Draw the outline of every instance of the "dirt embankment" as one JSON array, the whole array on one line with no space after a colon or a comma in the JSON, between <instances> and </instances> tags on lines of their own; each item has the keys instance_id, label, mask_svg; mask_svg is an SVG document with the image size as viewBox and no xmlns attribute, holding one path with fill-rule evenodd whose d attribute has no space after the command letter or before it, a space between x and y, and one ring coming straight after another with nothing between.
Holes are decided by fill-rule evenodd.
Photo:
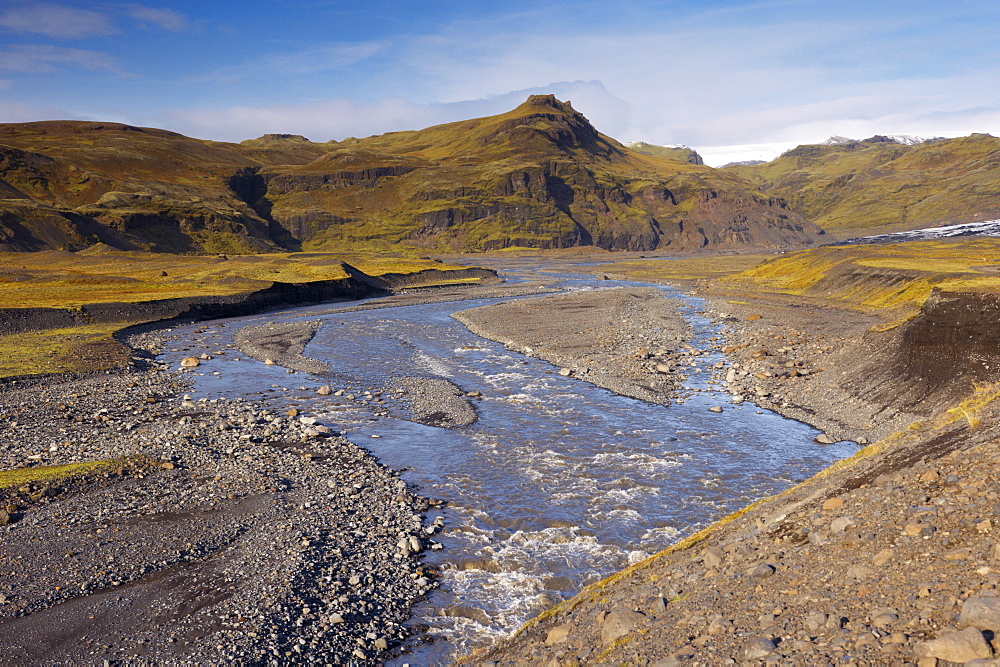
<instances>
[{"instance_id":1,"label":"dirt embankment","mask_svg":"<svg viewBox=\"0 0 1000 667\"><path fill-rule=\"evenodd\" d=\"M415 285L425 285L444 280L480 279L490 285L498 279L494 270L475 267L445 271L434 269L407 274L389 274L373 277L351 267L351 276L347 278L299 283L276 282L260 290L236 295L178 298L127 303L119 302L89 304L76 309L42 308L14 308L0 309L0 335L12 334L95 323L130 322L162 322L176 319L195 320L245 316L279 308L316 303L360 299L389 294L393 290Z\"/></svg>"},{"instance_id":2,"label":"dirt embankment","mask_svg":"<svg viewBox=\"0 0 1000 667\"><path fill-rule=\"evenodd\" d=\"M658 288L617 288L608 290L588 291L508 302L458 312L452 315L476 334L501 343L514 350L561 366L560 374L573 376L623 395L653 402L670 402L677 386L685 358L697 352L684 346L683 341L689 334L689 325L677 311L678 301L665 297Z\"/></svg>"}]
</instances>

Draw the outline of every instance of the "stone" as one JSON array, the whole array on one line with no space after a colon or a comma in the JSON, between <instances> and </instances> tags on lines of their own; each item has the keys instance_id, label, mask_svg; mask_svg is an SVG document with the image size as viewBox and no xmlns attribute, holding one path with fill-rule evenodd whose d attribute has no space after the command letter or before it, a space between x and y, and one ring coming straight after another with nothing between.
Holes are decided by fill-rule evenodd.
<instances>
[{"instance_id":1,"label":"stone","mask_svg":"<svg viewBox=\"0 0 1000 667\"><path fill-rule=\"evenodd\" d=\"M412 552L417 553L421 553L422 549L422 546L418 537L417 536L411 535L409 538L409 547Z\"/></svg>"},{"instance_id":2,"label":"stone","mask_svg":"<svg viewBox=\"0 0 1000 667\"><path fill-rule=\"evenodd\" d=\"M776 568L770 564L766 563L762 563L750 569L749 574L750 577L756 580L763 580L775 574Z\"/></svg>"},{"instance_id":3,"label":"stone","mask_svg":"<svg viewBox=\"0 0 1000 667\"><path fill-rule=\"evenodd\" d=\"M822 433L813 439L816 443L823 444L835 444L837 441L826 433Z\"/></svg>"},{"instance_id":4,"label":"stone","mask_svg":"<svg viewBox=\"0 0 1000 667\"><path fill-rule=\"evenodd\" d=\"M669 365L662 363L657 363L655 368L657 372L665 374L670 373L672 369Z\"/></svg>"},{"instance_id":5,"label":"stone","mask_svg":"<svg viewBox=\"0 0 1000 667\"><path fill-rule=\"evenodd\" d=\"M919 477L919 481L923 483L932 483L937 481L940 477L939 473L935 470L930 470L925 472Z\"/></svg>"},{"instance_id":6,"label":"stone","mask_svg":"<svg viewBox=\"0 0 1000 667\"><path fill-rule=\"evenodd\" d=\"M328 385L324 385L319 387L316 392L318 395L327 396L332 394L332 388Z\"/></svg>"},{"instance_id":7,"label":"stone","mask_svg":"<svg viewBox=\"0 0 1000 667\"><path fill-rule=\"evenodd\" d=\"M179 365L183 368L192 368L196 367L200 365L200 360L195 357L190 356L183 358Z\"/></svg>"},{"instance_id":8,"label":"stone","mask_svg":"<svg viewBox=\"0 0 1000 667\"><path fill-rule=\"evenodd\" d=\"M294 408L289 408L291 409L287 410L286 415L290 417L297 417L300 415L300 411L298 409Z\"/></svg>"},{"instance_id":9,"label":"stone","mask_svg":"<svg viewBox=\"0 0 1000 667\"><path fill-rule=\"evenodd\" d=\"M838 509L844 505L845 501L841 498L830 498L823 503L822 508L825 511L832 511Z\"/></svg>"},{"instance_id":10,"label":"stone","mask_svg":"<svg viewBox=\"0 0 1000 667\"><path fill-rule=\"evenodd\" d=\"M708 408L709 413L710 412L717 413L722 413L724 409L720 406L713 406Z\"/></svg>"},{"instance_id":11,"label":"stone","mask_svg":"<svg viewBox=\"0 0 1000 667\"><path fill-rule=\"evenodd\" d=\"M906 524L903 531L905 535L913 537L930 537L936 530L934 526L919 522Z\"/></svg>"},{"instance_id":12,"label":"stone","mask_svg":"<svg viewBox=\"0 0 1000 667\"><path fill-rule=\"evenodd\" d=\"M968 627L963 630L946 634L936 639L918 643L916 647L916 652L919 657L932 658L958 663L964 663L981 658L989 658L993 655L990 647L979 630L973 627Z\"/></svg>"},{"instance_id":13,"label":"stone","mask_svg":"<svg viewBox=\"0 0 1000 667\"><path fill-rule=\"evenodd\" d=\"M833 520L830 525L830 530L834 533L841 533L849 527L855 525L855 521L853 517L848 517L839 517Z\"/></svg>"},{"instance_id":14,"label":"stone","mask_svg":"<svg viewBox=\"0 0 1000 667\"><path fill-rule=\"evenodd\" d=\"M875 570L863 564L853 564L847 568L846 575L849 578L857 581L861 581L869 578L876 574Z\"/></svg>"},{"instance_id":15,"label":"stone","mask_svg":"<svg viewBox=\"0 0 1000 667\"><path fill-rule=\"evenodd\" d=\"M644 614L630 610L619 610L610 612L606 616L601 631L601 639L603 644L608 645L630 633L637 628L645 624L647 619Z\"/></svg>"},{"instance_id":16,"label":"stone","mask_svg":"<svg viewBox=\"0 0 1000 667\"><path fill-rule=\"evenodd\" d=\"M567 377L571 375L572 375L572 370L568 368L562 368L557 372L561 376Z\"/></svg>"},{"instance_id":17,"label":"stone","mask_svg":"<svg viewBox=\"0 0 1000 667\"><path fill-rule=\"evenodd\" d=\"M959 626L963 628L968 627L974 627L980 630L988 630L995 633L1000 632L1000 597L986 597L974 596L966 599L963 603L959 619Z\"/></svg>"},{"instance_id":18,"label":"stone","mask_svg":"<svg viewBox=\"0 0 1000 667\"><path fill-rule=\"evenodd\" d=\"M812 612L806 615L804 622L806 629L812 633L816 633L821 629L825 627L828 618L827 614L819 612Z\"/></svg>"},{"instance_id":19,"label":"stone","mask_svg":"<svg viewBox=\"0 0 1000 667\"><path fill-rule=\"evenodd\" d=\"M733 622L720 615L718 615L713 618L708 627L707 631L709 635L715 635L727 633L731 631L733 627Z\"/></svg>"},{"instance_id":20,"label":"stone","mask_svg":"<svg viewBox=\"0 0 1000 667\"><path fill-rule=\"evenodd\" d=\"M889 628L899 620L899 618L897 614L888 611L884 611L872 618L872 625L877 628L885 630Z\"/></svg>"},{"instance_id":21,"label":"stone","mask_svg":"<svg viewBox=\"0 0 1000 667\"><path fill-rule=\"evenodd\" d=\"M708 547L702 551L701 556L702 561L705 566L710 569L716 569L721 565L724 559L724 553L719 547Z\"/></svg>"},{"instance_id":22,"label":"stone","mask_svg":"<svg viewBox=\"0 0 1000 667\"><path fill-rule=\"evenodd\" d=\"M569 634L575 629L575 625L571 623L566 623L561 625L553 627L547 634L545 641L546 646L550 646L567 641Z\"/></svg>"},{"instance_id":23,"label":"stone","mask_svg":"<svg viewBox=\"0 0 1000 667\"><path fill-rule=\"evenodd\" d=\"M11 524L11 514L5 510L0 509L0 526L5 526Z\"/></svg>"},{"instance_id":24,"label":"stone","mask_svg":"<svg viewBox=\"0 0 1000 667\"><path fill-rule=\"evenodd\" d=\"M873 564L879 567L883 566L892 560L895 554L894 549L882 549L873 559Z\"/></svg>"},{"instance_id":25,"label":"stone","mask_svg":"<svg viewBox=\"0 0 1000 667\"><path fill-rule=\"evenodd\" d=\"M776 647L773 641L764 637L757 637L747 642L744 646L743 655L748 660L759 660L767 657L774 651Z\"/></svg>"}]
</instances>

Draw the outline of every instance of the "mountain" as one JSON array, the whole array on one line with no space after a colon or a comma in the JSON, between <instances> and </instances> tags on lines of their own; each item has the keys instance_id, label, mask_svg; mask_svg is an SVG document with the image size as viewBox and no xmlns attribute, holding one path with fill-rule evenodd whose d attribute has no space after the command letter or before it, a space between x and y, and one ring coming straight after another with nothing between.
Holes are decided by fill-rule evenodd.
<instances>
[{"instance_id":1,"label":"mountain","mask_svg":"<svg viewBox=\"0 0 1000 667\"><path fill-rule=\"evenodd\" d=\"M660 156L683 161L698 165L704 165L703 158L693 149L689 147L677 145L669 146L661 146L639 141L635 141L624 144L629 148L638 152L647 154Z\"/></svg>"},{"instance_id":2,"label":"mountain","mask_svg":"<svg viewBox=\"0 0 1000 667\"><path fill-rule=\"evenodd\" d=\"M967 222L1000 218L1000 139L987 134L974 134L963 138L926 140L916 143L903 143L897 138L877 136L866 140L800 146L765 164L730 167L725 170L746 177L766 193L786 200L794 211L828 231L848 235L855 235L871 231L912 229L939 224Z\"/></svg>"},{"instance_id":3,"label":"mountain","mask_svg":"<svg viewBox=\"0 0 1000 667\"><path fill-rule=\"evenodd\" d=\"M506 114L359 139L315 143L297 135L273 134L236 144L197 140L167 131L111 123L49 122L0 125L0 249L80 248L98 242L121 248L179 252L262 252L278 250L373 250L406 247L440 250L485 250L519 246L546 248L591 245L614 250L690 249L750 245L777 247L810 244L823 232L788 209L783 199L760 193L739 175L633 150L598 132L582 114L550 95L536 95Z\"/></svg>"}]
</instances>

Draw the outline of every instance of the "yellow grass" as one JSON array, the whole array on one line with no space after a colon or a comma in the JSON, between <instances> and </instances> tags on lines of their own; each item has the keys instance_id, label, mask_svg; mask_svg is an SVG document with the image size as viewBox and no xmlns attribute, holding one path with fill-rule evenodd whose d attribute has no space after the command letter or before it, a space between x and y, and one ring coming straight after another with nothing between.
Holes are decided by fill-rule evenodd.
<instances>
[{"instance_id":1,"label":"yellow grass","mask_svg":"<svg viewBox=\"0 0 1000 667\"><path fill-rule=\"evenodd\" d=\"M10 488L32 483L51 483L65 480L69 478L108 467L120 465L124 460L101 460L97 461L70 464L41 466L0 471L0 489Z\"/></svg>"},{"instance_id":2,"label":"yellow grass","mask_svg":"<svg viewBox=\"0 0 1000 667\"><path fill-rule=\"evenodd\" d=\"M298 283L348 278L343 261L374 277L388 273L409 274L428 269L457 270L466 267L444 264L403 253L390 254L360 253L349 254L311 253L287 253L260 255L197 256L115 251L95 248L78 253L51 251L35 253L0 253L0 308L29 308L38 307L77 310L89 304L116 302L130 303L184 297L204 297L245 293L263 289L275 282ZM114 332L138 322L124 321L0 336L0 376L91 370L108 367L81 354L81 348L103 342L108 345ZM434 282L456 284L471 281L463 278Z\"/></svg>"}]
</instances>

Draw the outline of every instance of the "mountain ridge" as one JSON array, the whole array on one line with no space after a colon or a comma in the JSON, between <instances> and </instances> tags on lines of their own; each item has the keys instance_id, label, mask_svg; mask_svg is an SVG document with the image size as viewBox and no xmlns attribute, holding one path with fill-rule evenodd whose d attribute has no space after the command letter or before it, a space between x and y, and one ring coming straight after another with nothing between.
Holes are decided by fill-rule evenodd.
<instances>
[{"instance_id":1,"label":"mountain ridge","mask_svg":"<svg viewBox=\"0 0 1000 667\"><path fill-rule=\"evenodd\" d=\"M178 252L265 252L281 250L374 250L407 247L417 250L493 250L514 247L551 248L591 245L610 250L688 250L749 245L780 248L813 244L823 232L792 212L781 198L759 192L740 176L683 161L636 151L599 132L579 111L551 95L534 95L508 113L407 131L316 144L298 135L272 134L235 144L194 139L168 131L117 124L62 121L0 125L0 248L14 250L53 248L78 249L99 241L118 248Z\"/></svg>"}]
</instances>

